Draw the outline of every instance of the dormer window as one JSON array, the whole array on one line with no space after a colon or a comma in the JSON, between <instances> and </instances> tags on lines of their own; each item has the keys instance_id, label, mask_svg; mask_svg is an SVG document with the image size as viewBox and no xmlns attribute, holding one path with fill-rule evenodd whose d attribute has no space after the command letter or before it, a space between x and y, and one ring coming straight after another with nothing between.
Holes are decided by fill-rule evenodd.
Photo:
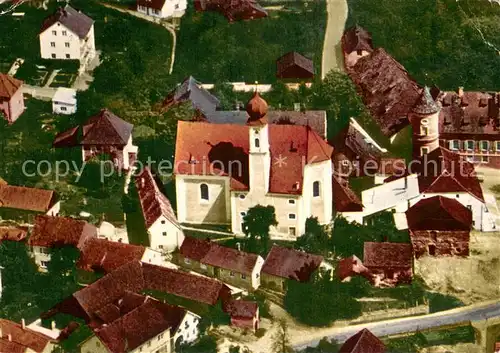
<instances>
[{"instance_id":1,"label":"dormer window","mask_svg":"<svg viewBox=\"0 0 500 353\"><path fill-rule=\"evenodd\" d=\"M255 138L254 143L255 148L260 148L260 142L259 138Z\"/></svg>"}]
</instances>

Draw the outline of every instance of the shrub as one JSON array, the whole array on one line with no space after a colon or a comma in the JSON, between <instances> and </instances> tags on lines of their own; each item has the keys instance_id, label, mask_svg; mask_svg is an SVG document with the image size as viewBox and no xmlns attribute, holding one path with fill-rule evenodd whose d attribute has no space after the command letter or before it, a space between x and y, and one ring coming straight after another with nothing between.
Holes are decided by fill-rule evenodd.
<instances>
[{"instance_id":1,"label":"shrub","mask_svg":"<svg viewBox=\"0 0 500 353\"><path fill-rule=\"evenodd\" d=\"M459 307L464 306L464 303L457 298L452 296L438 293L428 293L429 303L429 309L430 313L433 313L453 309Z\"/></svg>"}]
</instances>

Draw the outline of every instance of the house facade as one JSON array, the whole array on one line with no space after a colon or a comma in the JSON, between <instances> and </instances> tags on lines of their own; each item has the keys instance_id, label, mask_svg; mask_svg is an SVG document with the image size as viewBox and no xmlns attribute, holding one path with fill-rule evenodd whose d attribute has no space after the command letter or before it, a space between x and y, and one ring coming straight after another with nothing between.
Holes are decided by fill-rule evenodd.
<instances>
[{"instance_id":1,"label":"house facade","mask_svg":"<svg viewBox=\"0 0 500 353\"><path fill-rule=\"evenodd\" d=\"M227 307L227 311L230 316L231 326L239 327L245 329L251 329L254 333L258 330L260 321L259 312L259 308L258 303L244 300L234 300L229 303Z\"/></svg>"},{"instance_id":2,"label":"house facade","mask_svg":"<svg viewBox=\"0 0 500 353\"><path fill-rule=\"evenodd\" d=\"M248 120L246 126L202 123L178 122L178 128L175 160L176 172L176 189L178 220L182 223L207 224L229 224L235 234L244 234L242 224L248 209L259 204L274 206L278 223L270 232L272 237L294 240L305 231L305 220L311 216L318 217L320 224L328 224L332 217L332 168L330 159L333 149L315 132L306 126L267 124L267 103L256 93L247 106ZM193 146L201 139L205 140L204 144Z\"/></svg>"},{"instance_id":3,"label":"house facade","mask_svg":"<svg viewBox=\"0 0 500 353\"><path fill-rule=\"evenodd\" d=\"M187 0L173 0L175 1L167 0L137 0L137 11L143 14L154 17L163 19L173 17L182 17L184 14L187 7Z\"/></svg>"},{"instance_id":4,"label":"house facade","mask_svg":"<svg viewBox=\"0 0 500 353\"><path fill-rule=\"evenodd\" d=\"M60 8L52 15L45 20L42 26L39 36L41 57L45 59L72 60L78 60L83 67L95 56L94 21L90 18L81 12L76 10L67 4L64 8Z\"/></svg>"},{"instance_id":5,"label":"house facade","mask_svg":"<svg viewBox=\"0 0 500 353\"><path fill-rule=\"evenodd\" d=\"M0 114L2 114L9 124L14 123L25 110L24 101L24 97L22 92L22 88L23 82L12 77L4 74L0 73Z\"/></svg>"},{"instance_id":6,"label":"house facade","mask_svg":"<svg viewBox=\"0 0 500 353\"><path fill-rule=\"evenodd\" d=\"M57 114L70 115L76 113L77 107L76 90L69 88L59 87L56 91L52 100L52 105L53 113Z\"/></svg>"}]
</instances>

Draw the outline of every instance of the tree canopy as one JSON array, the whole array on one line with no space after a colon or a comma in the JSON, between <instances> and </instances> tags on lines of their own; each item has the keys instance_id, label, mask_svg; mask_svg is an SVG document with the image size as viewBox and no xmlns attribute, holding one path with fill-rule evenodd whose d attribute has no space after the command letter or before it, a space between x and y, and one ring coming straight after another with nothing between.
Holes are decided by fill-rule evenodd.
<instances>
[{"instance_id":1,"label":"tree canopy","mask_svg":"<svg viewBox=\"0 0 500 353\"><path fill-rule=\"evenodd\" d=\"M249 208L246 214L243 218L243 230L248 240L248 251L251 251L267 253L269 246L269 238L270 227L279 225L276 219L275 208L272 206L263 206L259 204L250 208Z\"/></svg>"}]
</instances>

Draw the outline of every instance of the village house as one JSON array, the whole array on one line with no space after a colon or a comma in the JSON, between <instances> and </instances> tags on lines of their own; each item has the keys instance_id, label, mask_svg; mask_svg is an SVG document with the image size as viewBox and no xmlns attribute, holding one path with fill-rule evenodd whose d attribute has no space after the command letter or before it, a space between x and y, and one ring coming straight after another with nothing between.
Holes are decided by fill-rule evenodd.
<instances>
[{"instance_id":1,"label":"village house","mask_svg":"<svg viewBox=\"0 0 500 353\"><path fill-rule=\"evenodd\" d=\"M88 161L97 156L109 156L117 169L129 170L135 162L138 151L138 147L133 145L132 136L133 125L123 120L107 109L102 109L98 114L88 119L83 125L75 127L60 133L56 136L53 143L53 147L58 148L67 148L81 146L82 150L82 157L83 161Z\"/></svg>"},{"instance_id":2,"label":"village house","mask_svg":"<svg viewBox=\"0 0 500 353\"><path fill-rule=\"evenodd\" d=\"M71 88L58 87L52 99L52 107L53 113L57 114L70 115L76 113L77 107L76 90Z\"/></svg>"},{"instance_id":3,"label":"village house","mask_svg":"<svg viewBox=\"0 0 500 353\"><path fill-rule=\"evenodd\" d=\"M342 48L344 55L344 62L347 69L353 67L360 58L369 55L373 52L373 48L372 37L370 33L361 27L356 25L346 30L341 40Z\"/></svg>"},{"instance_id":4,"label":"village house","mask_svg":"<svg viewBox=\"0 0 500 353\"><path fill-rule=\"evenodd\" d=\"M60 7L57 11L46 19L43 24L39 36L40 40L41 58L46 59L73 60L79 60L81 67L85 67L88 63L96 55L94 32L94 21L90 18L81 12L76 10L67 4L64 8Z\"/></svg>"},{"instance_id":5,"label":"village house","mask_svg":"<svg viewBox=\"0 0 500 353\"><path fill-rule=\"evenodd\" d=\"M225 16L228 20L230 22L241 20L251 20L266 17L268 16L267 11L254 0L234 0L230 1L222 0L195 0L194 4L196 11L216 11Z\"/></svg>"},{"instance_id":6,"label":"village house","mask_svg":"<svg viewBox=\"0 0 500 353\"><path fill-rule=\"evenodd\" d=\"M45 271L50 260L50 250L55 247L70 246L74 246L81 251L86 241L93 237L97 237L97 231L96 227L84 221L65 217L41 216L36 216L35 223L28 240L28 244L32 256L41 271Z\"/></svg>"},{"instance_id":7,"label":"village house","mask_svg":"<svg viewBox=\"0 0 500 353\"><path fill-rule=\"evenodd\" d=\"M259 305L255 302L243 300L234 300L229 303L227 307L227 311L230 316L231 324L233 326L242 328L247 329L251 329L255 333L259 328L259 324L260 320L259 315Z\"/></svg>"},{"instance_id":8,"label":"village house","mask_svg":"<svg viewBox=\"0 0 500 353\"><path fill-rule=\"evenodd\" d=\"M18 80L8 75L0 73L0 114L3 115L7 122L10 124L14 123L25 110L24 99L22 89L23 81Z\"/></svg>"},{"instance_id":9,"label":"village house","mask_svg":"<svg viewBox=\"0 0 500 353\"><path fill-rule=\"evenodd\" d=\"M145 224L149 237L149 246L154 249L161 251L171 252L179 248L184 240L184 234L168 198L161 191L150 169L146 167L135 178L135 183L139 198L143 215L145 220Z\"/></svg>"},{"instance_id":10,"label":"village house","mask_svg":"<svg viewBox=\"0 0 500 353\"><path fill-rule=\"evenodd\" d=\"M289 279L301 282L307 282L318 269L323 261L323 256L309 254L304 252L274 245L267 256L261 271L261 283L263 287L279 291L286 291L286 283Z\"/></svg>"},{"instance_id":11,"label":"village house","mask_svg":"<svg viewBox=\"0 0 500 353\"><path fill-rule=\"evenodd\" d=\"M363 211L363 205L360 200L353 190L349 187L348 182L344 179L333 176L332 179L332 184L334 203L333 205L335 214L338 215L343 215L348 214L352 212L357 213Z\"/></svg>"},{"instance_id":12,"label":"village house","mask_svg":"<svg viewBox=\"0 0 500 353\"><path fill-rule=\"evenodd\" d=\"M413 256L411 244L402 243L376 242L364 242L363 265L371 271L372 275L372 283L376 286L386 286L390 287L399 284L404 284L411 283L413 275Z\"/></svg>"},{"instance_id":13,"label":"village house","mask_svg":"<svg viewBox=\"0 0 500 353\"><path fill-rule=\"evenodd\" d=\"M296 52L289 52L279 58L276 62L277 69L276 74L277 78L284 79L289 79L310 80L314 78L314 68L313 61L300 54Z\"/></svg>"},{"instance_id":14,"label":"village house","mask_svg":"<svg viewBox=\"0 0 500 353\"><path fill-rule=\"evenodd\" d=\"M20 324L4 319L0 319L0 352L11 353L51 353L56 346L54 340L50 337L31 329L26 326L23 318Z\"/></svg>"},{"instance_id":15,"label":"village house","mask_svg":"<svg viewBox=\"0 0 500 353\"><path fill-rule=\"evenodd\" d=\"M177 0L173 1L169 0L137 0L137 11L146 15L154 17L163 19L173 17L182 17L184 14L187 7L187 0Z\"/></svg>"},{"instance_id":16,"label":"village house","mask_svg":"<svg viewBox=\"0 0 500 353\"><path fill-rule=\"evenodd\" d=\"M386 353L386 348L382 341L375 336L368 329L364 329L347 339L340 349L338 353Z\"/></svg>"},{"instance_id":17,"label":"village house","mask_svg":"<svg viewBox=\"0 0 500 353\"><path fill-rule=\"evenodd\" d=\"M53 216L57 215L60 210L60 201L58 201L55 193L53 190L49 190L10 185L6 184L0 184L0 218L6 220L24 220L30 222L32 222L35 215L42 214Z\"/></svg>"},{"instance_id":18,"label":"village house","mask_svg":"<svg viewBox=\"0 0 500 353\"><path fill-rule=\"evenodd\" d=\"M357 256L353 255L353 256L340 260L336 269L336 275L340 280L345 282L349 282L352 277L362 275L369 279L371 278L370 270L364 266L361 260Z\"/></svg>"},{"instance_id":19,"label":"village house","mask_svg":"<svg viewBox=\"0 0 500 353\"><path fill-rule=\"evenodd\" d=\"M222 281L238 287L255 290L260 286L260 273L264 261L261 256L222 246L212 241L199 239L191 237L186 237L178 252L178 263L181 266L208 276L217 278Z\"/></svg>"},{"instance_id":20,"label":"village house","mask_svg":"<svg viewBox=\"0 0 500 353\"><path fill-rule=\"evenodd\" d=\"M454 199L439 196L435 196L430 198L422 199L406 211L407 222L415 257L418 258L424 255L437 256L450 255L465 256L469 256L469 249L470 231L472 227L472 211Z\"/></svg>"},{"instance_id":21,"label":"village house","mask_svg":"<svg viewBox=\"0 0 500 353\"><path fill-rule=\"evenodd\" d=\"M331 157L333 149L317 133L307 126L268 124L267 115L267 104L256 92L247 105L248 117L246 126L179 121L175 156L177 211L179 222L197 224L230 224L234 234L243 234L242 223L248 209L257 205L271 205L275 207L278 226L271 228L271 237L292 240L304 233L306 219L311 216L317 217L321 224L329 224L332 218L332 172ZM204 144L197 143L202 139Z\"/></svg>"}]
</instances>

